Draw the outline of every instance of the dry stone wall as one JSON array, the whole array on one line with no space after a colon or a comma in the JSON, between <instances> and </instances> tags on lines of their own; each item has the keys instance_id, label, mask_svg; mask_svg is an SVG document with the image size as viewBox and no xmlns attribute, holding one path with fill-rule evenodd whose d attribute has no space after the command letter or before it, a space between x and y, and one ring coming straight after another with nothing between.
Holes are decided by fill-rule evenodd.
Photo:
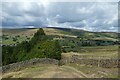
<instances>
[{"instance_id":1,"label":"dry stone wall","mask_svg":"<svg viewBox=\"0 0 120 80\"><path fill-rule=\"evenodd\" d=\"M46 58L42 58L38 59L40 58L37 58L33 59L24 61L11 64L7 65L2 67L2 71L3 73L15 70L16 69L18 69L22 67L27 67L32 65L41 64L51 64L58 65L59 63L59 61L54 59Z\"/></svg>"},{"instance_id":2,"label":"dry stone wall","mask_svg":"<svg viewBox=\"0 0 120 80\"><path fill-rule=\"evenodd\" d=\"M82 64L94 66L106 68L118 68L119 67L120 69L120 64L119 66L120 62L120 59L98 59L86 58L82 58L78 56L74 55L71 57L64 57L59 61L54 59L46 58L37 58L29 60L24 61L11 64L7 65L2 67L2 71L3 73L15 70L16 69L18 69L22 67L28 67L32 65L41 64L48 64L61 65L73 63Z\"/></svg>"},{"instance_id":3,"label":"dry stone wall","mask_svg":"<svg viewBox=\"0 0 120 80\"><path fill-rule=\"evenodd\" d=\"M95 58L81 58L81 57L77 55L74 55L70 57L65 57L61 59L60 63L61 65L73 63L82 64L94 66L106 68L113 68L114 67L115 68L120 67L120 64L119 66L120 62L120 59L113 59L107 58L109 59L103 58L104 59L97 58L99 59Z\"/></svg>"}]
</instances>

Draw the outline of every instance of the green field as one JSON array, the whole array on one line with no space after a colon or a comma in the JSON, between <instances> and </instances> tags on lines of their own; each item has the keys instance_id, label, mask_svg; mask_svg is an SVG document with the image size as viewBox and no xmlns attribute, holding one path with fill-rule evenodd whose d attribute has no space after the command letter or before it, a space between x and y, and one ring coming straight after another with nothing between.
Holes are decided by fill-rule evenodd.
<instances>
[{"instance_id":1,"label":"green field","mask_svg":"<svg viewBox=\"0 0 120 80\"><path fill-rule=\"evenodd\" d=\"M78 54L82 54L90 56L88 57L92 56L98 58L98 57L105 58L118 58L118 46L114 45L110 46L104 46L90 47L85 47L81 48L81 52Z\"/></svg>"},{"instance_id":2,"label":"green field","mask_svg":"<svg viewBox=\"0 0 120 80\"><path fill-rule=\"evenodd\" d=\"M2 40L2 44L6 45L13 44L17 44L22 42L23 41L28 41L32 38L34 34L37 30L38 29L3 29L2 32L2 37L1 35L0 40Z\"/></svg>"},{"instance_id":3,"label":"green field","mask_svg":"<svg viewBox=\"0 0 120 80\"><path fill-rule=\"evenodd\" d=\"M88 57L92 57L93 56L97 58L97 57L101 57L105 58L103 57L112 58L117 58L118 56L118 46L116 45L97 46L96 45L92 46L82 46L81 39L86 40L86 39L90 39L91 38L93 39L106 40L110 39L110 41L114 41L115 39L117 42L117 33L107 32L92 32L80 30L73 29L57 28L43 28L43 29L45 33L48 37L48 38L52 40L52 39L55 40L59 41L59 42L63 49L63 53L64 53L68 52L66 53L72 52L77 53L84 56L88 55ZM3 29L3 34L1 38L2 38L2 44L14 44L21 43L23 41L28 41L32 38L34 34L38 29ZM15 38L16 40L14 41L13 39ZM84 39L82 38L83 36L84 38ZM77 37L80 36L82 37ZM95 38L92 38L92 37L93 37ZM5 39L6 38L8 39Z\"/></svg>"},{"instance_id":4,"label":"green field","mask_svg":"<svg viewBox=\"0 0 120 80\"><path fill-rule=\"evenodd\" d=\"M74 52L78 53L78 54L91 56L98 57L104 57L113 58L117 58L118 54L118 46L116 45L112 45L112 43L118 40L117 35L117 33L109 32L92 32L81 30L74 29L60 28L43 28L43 29L45 33L48 37L51 40L55 40L59 41L60 44L62 48L63 53ZM8 45L9 44L17 44L22 42L23 41L28 41L32 38L34 34L38 29L27 29L21 28L23 29L3 29L2 34L2 36L0 38L2 40L2 44ZM96 40L107 41L107 40L111 42L100 42L98 43L102 43L101 45L97 46L96 45L97 42L94 41L89 44L91 45L85 46L83 45L84 41L87 40L94 40L92 39ZM105 46L100 46L103 45ZM83 43L82 42L83 40Z\"/></svg>"},{"instance_id":5,"label":"green field","mask_svg":"<svg viewBox=\"0 0 120 80\"><path fill-rule=\"evenodd\" d=\"M64 39L66 38L67 40L71 39L75 39L75 41L82 40L80 39L85 40L89 40L87 39L94 40L105 40L114 41L118 41L118 35L117 33L109 32L92 32L81 30L74 29L60 28L43 28L44 31L46 35L53 36L54 38L59 36L60 37L65 37ZM25 29L23 28L19 28L21 29L2 29L2 36L0 36L0 40L2 37L3 44L15 44L16 42L20 42L25 40L29 40L26 38L31 38L37 30L38 29L29 29L25 28ZM13 41L13 37L14 39L16 36L17 40L18 41ZM6 38L8 39L5 39Z\"/></svg>"},{"instance_id":6,"label":"green field","mask_svg":"<svg viewBox=\"0 0 120 80\"><path fill-rule=\"evenodd\" d=\"M8 46L4 46L4 49L2 53L3 55L4 65L9 64L16 62L27 60L34 58L51 58L60 60L63 57L67 58L73 55L77 55L83 58L102 59L106 59L110 58L118 59L118 53L119 45L116 43L120 42L118 40L117 33L109 32L92 32L81 30L74 29L56 28L45 28L38 30L39 29L3 29L3 34L0 38L2 40L2 44L4 45L8 45ZM19 78L19 77L28 78L30 77L35 78L58 78L62 77L69 78L103 78L101 77L108 78L117 78L118 76L118 68L102 68L93 66L89 66L80 64L73 63L75 64L66 64L61 66L55 65L46 65L48 64L36 66L31 66L27 68L21 68L13 72L7 73L4 74L4 77ZM19 44L15 46L9 46L11 44Z\"/></svg>"}]
</instances>

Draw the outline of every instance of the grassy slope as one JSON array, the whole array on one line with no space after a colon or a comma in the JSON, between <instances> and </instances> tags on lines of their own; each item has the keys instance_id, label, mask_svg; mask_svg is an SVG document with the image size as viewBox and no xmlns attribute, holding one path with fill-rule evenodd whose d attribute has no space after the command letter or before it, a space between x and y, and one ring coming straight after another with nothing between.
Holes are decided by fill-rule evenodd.
<instances>
[{"instance_id":1,"label":"grassy slope","mask_svg":"<svg viewBox=\"0 0 120 80\"><path fill-rule=\"evenodd\" d=\"M106 32L101 32L103 33L97 32L96 33L80 30L72 29L56 28L43 28L44 31L46 35L53 36L53 39L60 40L60 45L61 43L63 47L63 43L64 45L65 43L71 45L69 46L74 45L72 46L76 45L73 43L68 41L70 40L74 40L75 42L80 42L80 39L76 37L80 34L83 36L85 36L86 39L91 38L91 36L93 36L95 37L91 39L104 39L104 40L108 39L112 40L116 40L117 34L118 33ZM118 46L99 46L95 47L97 46L93 47L95 46L91 47L92 46L88 47L79 47L79 45L78 45L76 46L75 46L76 47L72 49L74 50L78 50L79 52L79 54L83 54L88 55L88 56L93 55L97 57L101 56L105 57L109 57L110 59L110 57L115 58L119 55L117 55L118 53ZM35 33L37 29L3 29L3 33L4 35L8 35L9 38L10 36L13 37L17 35L20 35L19 39L18 37L18 42L20 42L24 40L28 40L26 38L26 36L31 37L32 37L34 33ZM13 41L12 38L7 39L9 40L3 40L3 44L10 44L17 43ZM60 36L59 38L55 37L55 35ZM68 38L64 39L66 38L62 38L66 36ZM99 38L98 36L99 34ZM76 43L78 44L80 43ZM73 50L72 52L74 52Z\"/></svg>"},{"instance_id":2,"label":"grassy slope","mask_svg":"<svg viewBox=\"0 0 120 80\"><path fill-rule=\"evenodd\" d=\"M76 36L79 36L81 38L82 37L87 39L100 40L110 40L114 41L118 40L117 37L118 37L117 33L111 32L91 32L82 30L74 29L70 29L64 28L66 29L62 28L54 28L60 31L59 32L63 33L64 34L68 34Z\"/></svg>"},{"instance_id":3,"label":"grassy slope","mask_svg":"<svg viewBox=\"0 0 120 80\"><path fill-rule=\"evenodd\" d=\"M17 41L18 42L19 42L19 43L23 41L28 40L27 38L31 38L33 35L37 30L38 29L3 29L2 31L2 35L6 35L4 36L8 38L6 41L3 37L2 42L2 44L16 44ZM14 37L19 35L21 37L17 37L17 39L16 43L14 40L13 42L13 38L16 38ZM2 38L1 36L0 38Z\"/></svg>"},{"instance_id":4,"label":"grassy slope","mask_svg":"<svg viewBox=\"0 0 120 80\"><path fill-rule=\"evenodd\" d=\"M93 33L95 32L90 32L81 30L77 30L73 29L74 30L69 29L57 28L44 28L45 33L48 35L59 35L59 36L63 35L61 36L70 35L66 37L69 37L65 39L66 38L60 38L62 37L58 38L55 38L53 39L60 40L61 45L63 43L65 43L70 45L74 45L75 44L68 41L71 40L75 40L73 41L78 42L81 40L75 37L76 36L80 36L77 34L82 34L83 38L85 36L86 39L92 39L97 40L95 39L102 40L108 40L112 41L117 40L117 33L109 32L97 32ZM76 49L80 52L68 52L67 56L68 55L70 54L71 55L75 53L82 55L86 57L90 57L99 58L97 57L106 58L118 58L118 46L114 45L116 46L110 45L112 46L94 46L90 47L92 46L86 47L81 47L78 45L79 46L75 46L75 51ZM95 38L90 37L92 36Z\"/></svg>"},{"instance_id":5,"label":"grassy slope","mask_svg":"<svg viewBox=\"0 0 120 80\"><path fill-rule=\"evenodd\" d=\"M95 40L106 40L115 41L119 40L117 38L117 33L109 32L92 32L81 30L74 29L60 28L43 28L46 34L49 35L56 35L70 37L76 38L78 36L81 38ZM3 29L2 32L3 35L7 35L6 37L10 38L6 40L3 39L2 42L4 44L15 44L17 42L20 42L24 40L27 40L27 37L31 38L36 31L38 29ZM12 38L16 36L17 36L20 35L20 37L16 39L18 39L15 43ZM0 41L2 37L0 35Z\"/></svg>"},{"instance_id":6,"label":"grassy slope","mask_svg":"<svg viewBox=\"0 0 120 80\"><path fill-rule=\"evenodd\" d=\"M118 46L100 46L96 47L83 47L79 50L81 50L81 52L72 52L62 53L62 56L67 57L69 57L73 55L78 55L82 58L93 58L97 59L100 58L98 59L112 58L118 58Z\"/></svg>"},{"instance_id":7,"label":"grassy slope","mask_svg":"<svg viewBox=\"0 0 120 80\"><path fill-rule=\"evenodd\" d=\"M112 68L108 69L104 68L100 68L88 66L81 65L75 64L69 64L67 65L66 65L59 67L54 66L50 67L45 65L46 66L36 67L31 67L24 69L22 69L19 71L14 72L10 73L4 75L4 77L28 77L26 78L33 77L41 78L46 77L68 77L72 76L73 77L77 77L75 76L78 75L80 76L82 74L78 74L79 73L75 71L79 71L80 71L87 75L87 77L91 78L96 77L117 77L117 68ZM93 39L104 39L116 40L117 33L95 33L86 31L74 30L55 29L51 28L44 28L45 33L48 35L58 35L62 37L68 35L66 36L72 39L76 39L76 37L80 35L85 36L86 39L92 38ZM103 56L102 57L104 56L108 58L117 58L118 46L98 46L96 47L84 47L80 48L80 53L71 52L67 54L65 53L66 56L74 54L84 55L88 57L90 57L90 55L94 55L92 56L97 57ZM20 35L21 37L21 41L26 39L21 36L29 36L35 32L36 30L37 29L31 30L31 29L29 30L13 30L15 31L10 30L4 31L5 34L13 36ZM11 41L9 38L9 40L5 42L4 41L2 42L8 44L13 43L11 38ZM69 67L72 67L76 70L74 71L72 71ZM72 75L72 74L76 74L76 75ZM69 76L65 76L67 75L71 75ZM51 72L52 70L52 73L48 73ZM58 72L59 74L59 75L57 74ZM58 38L53 38L56 39ZM77 39L76 41L78 41Z\"/></svg>"},{"instance_id":8,"label":"grassy slope","mask_svg":"<svg viewBox=\"0 0 120 80\"><path fill-rule=\"evenodd\" d=\"M46 35L53 36L53 39L60 40L60 42L62 45L62 47L64 43L65 45L65 43L71 45L69 46L74 45L76 44L73 43L68 41L70 40L74 40L75 42L80 42L80 39L76 37L79 36L81 34L83 37L84 35L86 39L91 38L91 36L93 36L95 37L91 39L104 39L104 40L108 39L112 40L116 40L117 34L118 33L106 32L101 32L103 33L97 32L96 33L80 30L72 29L56 28L43 28L44 31ZM95 47L97 46L93 47L95 46L91 47L92 46L88 47L79 47L79 45L78 46L74 46L76 47L72 50L76 50L76 49L78 50L80 54L92 55L95 54L93 55L97 57L100 56L115 57L119 56L117 54L118 50L118 46L99 46ZM18 37L18 42L20 42L24 40L28 40L26 38L26 36L31 37L32 37L34 33L35 33L37 29L3 29L3 33L4 35L8 35L9 38L10 36L13 37L17 35L20 35L19 39ZM12 38L7 39L9 40L3 40L3 44L10 44L17 43L13 41ZM59 38L55 37L55 35L60 36ZM62 38L66 36L68 38L64 39L66 38ZM78 44L80 43L76 43Z\"/></svg>"}]
</instances>

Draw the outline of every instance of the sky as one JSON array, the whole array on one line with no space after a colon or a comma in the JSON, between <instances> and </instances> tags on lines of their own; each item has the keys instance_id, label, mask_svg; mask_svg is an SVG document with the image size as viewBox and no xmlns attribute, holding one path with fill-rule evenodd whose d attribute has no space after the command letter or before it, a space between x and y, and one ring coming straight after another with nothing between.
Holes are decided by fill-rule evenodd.
<instances>
[{"instance_id":1,"label":"sky","mask_svg":"<svg viewBox=\"0 0 120 80\"><path fill-rule=\"evenodd\" d=\"M2 8L0 11L0 15L2 19L2 28L29 28L48 27L55 27L70 28L81 29L89 31L100 31L117 32L118 30L118 3L116 2L55 2L41 1L39 2L2 2Z\"/></svg>"}]
</instances>

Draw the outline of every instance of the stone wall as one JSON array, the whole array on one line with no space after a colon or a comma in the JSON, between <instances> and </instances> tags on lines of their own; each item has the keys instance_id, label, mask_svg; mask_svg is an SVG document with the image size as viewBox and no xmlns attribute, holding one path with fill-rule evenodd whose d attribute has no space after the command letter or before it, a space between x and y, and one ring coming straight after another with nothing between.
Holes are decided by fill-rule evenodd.
<instances>
[{"instance_id":1,"label":"stone wall","mask_svg":"<svg viewBox=\"0 0 120 80\"><path fill-rule=\"evenodd\" d=\"M41 64L51 64L58 65L59 63L59 61L54 59L46 58L42 58L38 59L40 58L37 58L33 59L24 61L11 64L7 65L2 67L2 71L3 73L15 70L16 69L18 69L22 67L27 67L32 65Z\"/></svg>"},{"instance_id":2,"label":"stone wall","mask_svg":"<svg viewBox=\"0 0 120 80\"><path fill-rule=\"evenodd\" d=\"M58 60L47 58L37 58L29 60L24 61L11 64L7 65L2 67L2 71L3 73L11 71L18 69L22 67L28 67L32 65L41 64L48 64L61 65L73 63L82 64L94 66L108 68L114 68L112 67L116 68L119 67L120 69L120 65L117 64L120 64L120 59L100 59L86 58L82 58L78 56L74 55L71 57L65 57L60 60L60 63Z\"/></svg>"},{"instance_id":3,"label":"stone wall","mask_svg":"<svg viewBox=\"0 0 120 80\"><path fill-rule=\"evenodd\" d=\"M61 59L60 63L61 65L73 63L82 64L94 66L108 68L113 68L114 67L115 68L120 67L119 63L120 65L120 59L113 59L107 58L109 59L105 58L100 59L102 58L81 58L81 57L77 55L74 55L70 57L65 57Z\"/></svg>"}]
</instances>

